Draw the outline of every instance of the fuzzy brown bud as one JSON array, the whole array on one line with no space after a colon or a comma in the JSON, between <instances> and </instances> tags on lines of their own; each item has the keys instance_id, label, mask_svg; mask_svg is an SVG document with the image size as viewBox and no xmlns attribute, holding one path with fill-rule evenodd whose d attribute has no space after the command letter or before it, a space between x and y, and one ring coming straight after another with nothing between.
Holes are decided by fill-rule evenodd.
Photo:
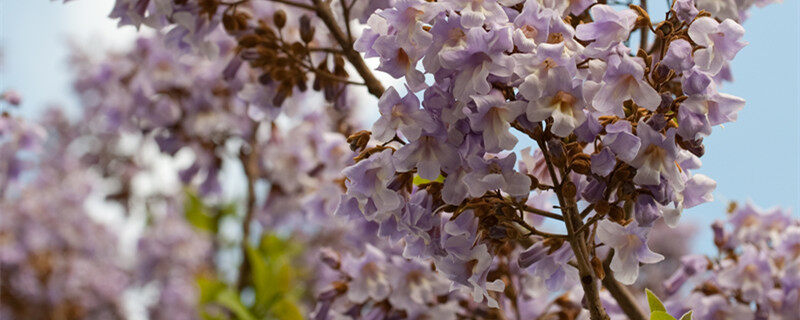
<instances>
[{"instance_id":1,"label":"fuzzy brown bud","mask_svg":"<svg viewBox=\"0 0 800 320\"><path fill-rule=\"evenodd\" d=\"M622 208L618 206L611 206L609 211L608 214L610 220L619 223L623 223L625 219L625 214L623 208Z\"/></svg>"},{"instance_id":2,"label":"fuzzy brown bud","mask_svg":"<svg viewBox=\"0 0 800 320\"><path fill-rule=\"evenodd\" d=\"M347 142L348 142L352 151L356 151L364 149L367 145L370 139L371 132L366 130L362 130L357 132L356 132L351 135L347 138Z\"/></svg>"},{"instance_id":3,"label":"fuzzy brown bud","mask_svg":"<svg viewBox=\"0 0 800 320\"><path fill-rule=\"evenodd\" d=\"M285 25L287 21L287 16L285 11L280 9L273 14L273 21L276 26L278 29L282 29Z\"/></svg>"},{"instance_id":4,"label":"fuzzy brown bud","mask_svg":"<svg viewBox=\"0 0 800 320\"><path fill-rule=\"evenodd\" d=\"M596 203L595 202L594 211L598 213L596 214L604 215L608 213L611 207L610 206L608 202L604 200L601 200Z\"/></svg>"},{"instance_id":5,"label":"fuzzy brown bud","mask_svg":"<svg viewBox=\"0 0 800 320\"><path fill-rule=\"evenodd\" d=\"M579 153L572 158L571 168L574 171L581 174L587 175L591 174L591 163L590 156L584 153Z\"/></svg>"},{"instance_id":6,"label":"fuzzy brown bud","mask_svg":"<svg viewBox=\"0 0 800 320\"><path fill-rule=\"evenodd\" d=\"M595 274L597 278L601 280L605 278L605 273L604 268L602 262L598 257L594 256L592 258L590 262Z\"/></svg>"},{"instance_id":7,"label":"fuzzy brown bud","mask_svg":"<svg viewBox=\"0 0 800 320\"><path fill-rule=\"evenodd\" d=\"M300 28L300 35L303 42L308 43L312 41L315 33L315 28L311 24L310 16L304 15L299 18Z\"/></svg>"},{"instance_id":8,"label":"fuzzy brown bud","mask_svg":"<svg viewBox=\"0 0 800 320\"><path fill-rule=\"evenodd\" d=\"M569 181L567 181L563 184L562 189L562 191L564 196L569 199L574 199L577 194L577 190L576 186L573 182Z\"/></svg>"}]
</instances>

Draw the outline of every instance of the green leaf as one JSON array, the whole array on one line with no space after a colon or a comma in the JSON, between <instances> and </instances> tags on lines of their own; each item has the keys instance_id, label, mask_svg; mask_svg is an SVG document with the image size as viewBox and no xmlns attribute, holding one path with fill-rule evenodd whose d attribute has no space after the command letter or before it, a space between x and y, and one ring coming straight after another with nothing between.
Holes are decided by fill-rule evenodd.
<instances>
[{"instance_id":1,"label":"green leaf","mask_svg":"<svg viewBox=\"0 0 800 320\"><path fill-rule=\"evenodd\" d=\"M303 316L297 304L287 299L283 299L274 305L271 312L277 319L282 320L303 320Z\"/></svg>"},{"instance_id":2,"label":"green leaf","mask_svg":"<svg viewBox=\"0 0 800 320\"><path fill-rule=\"evenodd\" d=\"M235 315L237 319L244 320L257 320L250 312L241 302L237 294L230 289L226 289L218 294L216 298L216 302L226 308L230 311Z\"/></svg>"},{"instance_id":3,"label":"green leaf","mask_svg":"<svg viewBox=\"0 0 800 320\"><path fill-rule=\"evenodd\" d=\"M676 320L676 319L667 313L663 311L655 311L651 313L650 320Z\"/></svg>"},{"instance_id":4,"label":"green leaf","mask_svg":"<svg viewBox=\"0 0 800 320\"><path fill-rule=\"evenodd\" d=\"M190 224L199 229L208 231L213 233L217 233L217 222L214 216L209 211L207 207L199 196L188 188L185 192L184 211L185 217Z\"/></svg>"},{"instance_id":5,"label":"green leaf","mask_svg":"<svg viewBox=\"0 0 800 320\"><path fill-rule=\"evenodd\" d=\"M666 310L663 304L659 298L651 291L649 289L645 289L649 306L651 313L658 312L656 311L661 311L666 313Z\"/></svg>"},{"instance_id":6,"label":"green leaf","mask_svg":"<svg viewBox=\"0 0 800 320\"><path fill-rule=\"evenodd\" d=\"M692 320L692 312L691 310L681 316L680 320Z\"/></svg>"},{"instance_id":7,"label":"green leaf","mask_svg":"<svg viewBox=\"0 0 800 320\"><path fill-rule=\"evenodd\" d=\"M425 179L415 174L413 180L413 184L415 185L419 185L432 182L432 181L432 180ZM439 175L436 180L433 180L433 181L438 182L444 182L445 177L441 175Z\"/></svg>"},{"instance_id":8,"label":"green leaf","mask_svg":"<svg viewBox=\"0 0 800 320\"><path fill-rule=\"evenodd\" d=\"M260 253L260 251L255 249L248 245L246 248L248 262L250 266L251 274L256 296L256 304L261 305L270 299L274 292L273 287L271 283L273 279L271 270Z\"/></svg>"},{"instance_id":9,"label":"green leaf","mask_svg":"<svg viewBox=\"0 0 800 320\"><path fill-rule=\"evenodd\" d=\"M205 304L216 300L217 295L228 287L226 284L216 279L207 277L198 277L196 281L200 290L200 295L199 299L201 304Z\"/></svg>"}]
</instances>

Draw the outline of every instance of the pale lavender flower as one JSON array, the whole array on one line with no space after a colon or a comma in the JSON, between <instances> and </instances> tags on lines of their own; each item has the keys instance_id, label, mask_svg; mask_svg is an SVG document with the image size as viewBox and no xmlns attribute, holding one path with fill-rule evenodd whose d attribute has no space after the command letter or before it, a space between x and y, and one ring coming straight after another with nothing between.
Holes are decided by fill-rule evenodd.
<instances>
[{"instance_id":1,"label":"pale lavender flower","mask_svg":"<svg viewBox=\"0 0 800 320\"><path fill-rule=\"evenodd\" d=\"M649 249L646 242L646 238L649 228L645 228L639 227L637 222L632 222L625 226L606 220L603 220L598 223L597 238L611 248L616 249L610 265L611 269L614 273L615 278L624 284L633 284L637 279L639 272L639 263L655 263L663 260L663 256L653 252Z\"/></svg>"},{"instance_id":2,"label":"pale lavender flower","mask_svg":"<svg viewBox=\"0 0 800 320\"><path fill-rule=\"evenodd\" d=\"M639 151L642 144L641 139L632 133L632 126L630 122L626 121L618 121L605 127L606 133L602 138L603 144L609 147L616 155L620 159L629 163L634 160Z\"/></svg>"},{"instance_id":3,"label":"pale lavender flower","mask_svg":"<svg viewBox=\"0 0 800 320\"><path fill-rule=\"evenodd\" d=\"M700 12L695 6L694 0L676 0L673 4L672 8L676 13L679 20L686 23L690 23L696 16Z\"/></svg>"},{"instance_id":4,"label":"pale lavender flower","mask_svg":"<svg viewBox=\"0 0 800 320\"><path fill-rule=\"evenodd\" d=\"M459 11L461 16L461 25L466 29L481 27L485 24L491 26L504 24L508 22L508 17L502 6L495 0L445 0L440 3L446 5L450 10Z\"/></svg>"},{"instance_id":5,"label":"pale lavender flower","mask_svg":"<svg viewBox=\"0 0 800 320\"><path fill-rule=\"evenodd\" d=\"M415 94L408 92L405 97L401 98L397 91L391 86L383 95L379 101L378 106L381 116L373 125L372 130L374 138L380 142L385 142L391 140L398 130L406 139L415 140L419 138L423 131L432 132L436 131L437 125L425 111L421 109L419 99Z\"/></svg>"},{"instance_id":6,"label":"pale lavender flower","mask_svg":"<svg viewBox=\"0 0 800 320\"><path fill-rule=\"evenodd\" d=\"M578 278L577 270L566 264L575 257L569 244L565 243L562 247L549 254L548 253L549 248L543 246L542 242L537 242L531 247L520 253L518 261L520 267L524 269L533 276L543 279L549 291L554 292L564 289L564 286L574 284Z\"/></svg>"},{"instance_id":7,"label":"pale lavender flower","mask_svg":"<svg viewBox=\"0 0 800 320\"><path fill-rule=\"evenodd\" d=\"M637 173L633 180L634 183L646 185L660 185L662 175L675 190L679 191L683 189L684 182L676 162L678 158L678 148L675 143L674 137L675 133L675 129L669 129L665 135L653 130L651 127L642 121L640 121L637 127L637 136L641 139L642 143L636 156L630 163L637 168Z\"/></svg>"},{"instance_id":8,"label":"pale lavender flower","mask_svg":"<svg viewBox=\"0 0 800 320\"><path fill-rule=\"evenodd\" d=\"M348 256L343 259L341 268L345 272L352 278L347 291L347 297L352 301L358 303L362 303L369 299L380 301L387 298L391 292L390 276L386 266L387 262L386 257L381 250L367 243L363 256L355 257Z\"/></svg>"},{"instance_id":9,"label":"pale lavender flower","mask_svg":"<svg viewBox=\"0 0 800 320\"><path fill-rule=\"evenodd\" d=\"M490 75L498 77L507 77L512 75L514 67L514 59L505 53L513 49L511 33L511 28L507 27L488 31L481 28L472 28L467 31L465 39L452 47L445 47L438 53L441 65L446 68L459 71L455 74L453 93L456 99L466 100L473 95L486 95L490 93L491 87L487 79Z\"/></svg>"},{"instance_id":10,"label":"pale lavender flower","mask_svg":"<svg viewBox=\"0 0 800 320\"><path fill-rule=\"evenodd\" d=\"M375 220L382 221L393 212L402 208L403 200L401 196L392 190L387 188L395 172L393 163L391 150L385 150L342 170L343 174L347 177L346 186L347 186L348 194L357 198L362 201L367 201L366 205L374 206L374 208L364 208L373 210L365 210L365 214L368 220Z\"/></svg>"},{"instance_id":11,"label":"pale lavender flower","mask_svg":"<svg viewBox=\"0 0 800 320\"><path fill-rule=\"evenodd\" d=\"M692 47L689 42L683 39L677 39L670 42L666 54L662 60L661 63L672 69L677 73L690 69L693 65L692 56Z\"/></svg>"},{"instance_id":12,"label":"pale lavender flower","mask_svg":"<svg viewBox=\"0 0 800 320\"><path fill-rule=\"evenodd\" d=\"M576 28L576 34L577 38L586 41L595 40L586 47L585 54L599 58L612 47L627 39L631 30L636 22L637 15L632 9L624 9L620 11L616 11L611 7L607 5L595 5L589 10L594 21L590 23L578 25Z\"/></svg>"},{"instance_id":13,"label":"pale lavender flower","mask_svg":"<svg viewBox=\"0 0 800 320\"><path fill-rule=\"evenodd\" d=\"M699 45L706 47L698 50L693 53L695 63L703 70L715 74L719 73L725 63L733 59L739 50L743 48L747 43L741 40L744 34L744 28L733 20L727 19L721 23L709 17L703 17L694 21L689 28L688 34L693 41Z\"/></svg>"},{"instance_id":14,"label":"pale lavender flower","mask_svg":"<svg viewBox=\"0 0 800 320\"><path fill-rule=\"evenodd\" d=\"M591 154L591 168L592 172L602 176L606 176L611 173L614 168L616 164L616 158L614 154L609 147L605 147L599 153Z\"/></svg>"},{"instance_id":15,"label":"pale lavender flower","mask_svg":"<svg viewBox=\"0 0 800 320\"><path fill-rule=\"evenodd\" d=\"M638 105L647 109L653 111L660 105L661 97L644 79L644 66L641 58L624 56L619 57L613 54L610 58L608 67L601 86L592 101L593 107L602 113L608 115L615 115L620 117L624 117L623 102L630 99Z\"/></svg>"},{"instance_id":16,"label":"pale lavender flower","mask_svg":"<svg viewBox=\"0 0 800 320\"><path fill-rule=\"evenodd\" d=\"M470 120L470 126L474 132L481 132L483 139L484 146L487 152L499 152L503 150L510 150L515 146L518 140L509 131L511 122L522 113L525 105L522 101L507 102L500 91L494 90L485 95L479 96L474 94L471 98L475 103L475 111L467 114Z\"/></svg>"},{"instance_id":17,"label":"pale lavender flower","mask_svg":"<svg viewBox=\"0 0 800 320\"><path fill-rule=\"evenodd\" d=\"M717 279L720 285L726 288L741 290L742 297L745 301L754 302L762 302L768 290L772 286L771 271L767 255L762 251L751 245L744 245L743 249L743 253L736 262L729 260L722 261L722 270L719 271Z\"/></svg>"},{"instance_id":18,"label":"pale lavender flower","mask_svg":"<svg viewBox=\"0 0 800 320\"><path fill-rule=\"evenodd\" d=\"M419 176L425 179L434 180L438 178L442 169L446 172L452 172L461 165L461 159L456 149L451 145L445 142L442 136L424 135L403 146L394 153L395 162L399 171L407 171L416 168Z\"/></svg>"},{"instance_id":19,"label":"pale lavender flower","mask_svg":"<svg viewBox=\"0 0 800 320\"><path fill-rule=\"evenodd\" d=\"M541 97L530 100L526 108L526 115L529 120L535 122L542 121L550 117L554 118L551 129L554 134L561 137L565 137L572 133L573 130L584 122L586 118L583 111L584 103L580 85L574 85L571 80L571 77L566 68L559 68L551 73L551 77L545 83Z\"/></svg>"},{"instance_id":20,"label":"pale lavender flower","mask_svg":"<svg viewBox=\"0 0 800 320\"><path fill-rule=\"evenodd\" d=\"M531 181L527 175L514 170L514 166L516 162L516 156L513 152L502 158L493 157L488 159L474 156L466 160L472 170L464 178L465 183L471 197L480 197L486 192L492 190L502 190L513 196L519 197L523 197L529 194Z\"/></svg>"}]
</instances>

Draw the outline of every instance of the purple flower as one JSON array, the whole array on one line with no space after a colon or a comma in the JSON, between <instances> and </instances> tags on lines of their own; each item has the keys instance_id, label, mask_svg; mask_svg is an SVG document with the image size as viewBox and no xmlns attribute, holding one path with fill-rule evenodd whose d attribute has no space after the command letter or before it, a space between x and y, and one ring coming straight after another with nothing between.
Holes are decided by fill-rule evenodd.
<instances>
[{"instance_id":1,"label":"purple flower","mask_svg":"<svg viewBox=\"0 0 800 320\"><path fill-rule=\"evenodd\" d=\"M515 45L523 52L532 52L536 50L536 46L540 44L545 44L550 33L550 26L553 19L557 17L556 13L550 9L541 7L538 1L525 1L522 12L514 18L513 23L516 28L513 35Z\"/></svg>"},{"instance_id":2,"label":"purple flower","mask_svg":"<svg viewBox=\"0 0 800 320\"><path fill-rule=\"evenodd\" d=\"M737 302L731 302L725 297L721 295L708 295L698 292L686 298L693 312L692 317L696 319L721 320L749 320L754 319L754 313L750 307Z\"/></svg>"},{"instance_id":3,"label":"purple flower","mask_svg":"<svg viewBox=\"0 0 800 320\"><path fill-rule=\"evenodd\" d=\"M610 266L617 280L624 284L631 285L636 281L639 273L639 263L655 263L663 260L663 256L653 252L649 249L646 242L646 238L649 228L645 228L639 227L637 222L632 222L624 227L616 223L607 220L603 220L598 223L597 238L611 248L615 249L615 253L612 259Z\"/></svg>"},{"instance_id":4,"label":"purple flower","mask_svg":"<svg viewBox=\"0 0 800 320\"><path fill-rule=\"evenodd\" d=\"M614 154L609 147L607 147L602 149L599 153L592 154L591 159L591 169L593 173L603 176L609 175L614 168L616 164L616 158Z\"/></svg>"},{"instance_id":5,"label":"purple flower","mask_svg":"<svg viewBox=\"0 0 800 320\"><path fill-rule=\"evenodd\" d=\"M374 212L369 212L372 210L365 210L365 214L368 220L372 221L376 220L381 221L385 219L388 215L402 207L403 200L401 196L392 190L388 189L388 185L393 177L395 171L392 159L392 154L391 150L385 150L342 170L347 179L345 183L348 191L348 194L374 207Z\"/></svg>"},{"instance_id":6,"label":"purple flower","mask_svg":"<svg viewBox=\"0 0 800 320\"><path fill-rule=\"evenodd\" d=\"M614 55L609 58L608 68L598 91L592 101L594 108L604 114L624 117L623 102L630 99L638 105L647 109L653 111L660 105L661 98L657 91L650 86L643 78L644 74L644 66L641 58L624 56L620 57Z\"/></svg>"},{"instance_id":7,"label":"purple flower","mask_svg":"<svg viewBox=\"0 0 800 320\"><path fill-rule=\"evenodd\" d=\"M492 87L486 79L491 75L499 77L507 77L512 75L514 67L514 60L505 52L510 52L513 48L511 33L511 28L506 27L487 31L482 28L472 28L467 31L465 40L451 47L445 47L439 52L440 62L443 67L459 71L455 74L453 93L456 99L466 100L473 95L488 95Z\"/></svg>"},{"instance_id":8,"label":"purple flower","mask_svg":"<svg viewBox=\"0 0 800 320\"><path fill-rule=\"evenodd\" d=\"M436 123L424 110L420 109L420 103L418 97L414 94L409 92L402 99L394 88L390 87L379 100L378 105L381 116L373 125L372 129L374 138L380 142L385 142L391 140L395 135L396 130L401 132L404 137L410 140L417 140L423 131L430 132L435 131L437 127Z\"/></svg>"},{"instance_id":9,"label":"purple flower","mask_svg":"<svg viewBox=\"0 0 800 320\"><path fill-rule=\"evenodd\" d=\"M671 128L667 131L666 136L654 130L648 125L640 120L637 129L637 136L641 139L642 143L636 156L630 164L637 168L637 172L633 180L635 183L645 185L660 185L662 175L675 190L683 190L683 182L682 177L676 162L678 158L678 149L675 143L675 129Z\"/></svg>"},{"instance_id":10,"label":"purple flower","mask_svg":"<svg viewBox=\"0 0 800 320\"><path fill-rule=\"evenodd\" d=\"M696 16L700 12L695 6L694 0L676 0L673 4L672 8L676 13L679 20L686 23L690 23Z\"/></svg>"},{"instance_id":11,"label":"purple flower","mask_svg":"<svg viewBox=\"0 0 800 320\"><path fill-rule=\"evenodd\" d=\"M574 281L578 278L577 270L566 264L575 257L570 246L567 242L550 254L548 254L549 248L546 248L541 241L520 253L518 261L520 268L523 268L533 276L544 280L549 291L559 291L563 289L567 280Z\"/></svg>"},{"instance_id":12,"label":"purple flower","mask_svg":"<svg viewBox=\"0 0 800 320\"><path fill-rule=\"evenodd\" d=\"M703 271L709 266L709 260L704 255L690 254L681 258L681 267L668 279L664 281L663 285L668 295L674 294L690 277Z\"/></svg>"},{"instance_id":13,"label":"purple flower","mask_svg":"<svg viewBox=\"0 0 800 320\"><path fill-rule=\"evenodd\" d=\"M353 279L348 286L347 297L352 301L358 303L362 303L370 299L376 301L380 301L387 298L391 291L389 275L389 271L386 267L387 263L387 259L381 250L375 247L370 244L366 244L365 252L362 256L357 258L348 256L343 259L341 268Z\"/></svg>"},{"instance_id":14,"label":"purple flower","mask_svg":"<svg viewBox=\"0 0 800 320\"><path fill-rule=\"evenodd\" d=\"M461 159L456 149L444 141L444 138L435 136L425 135L416 140L413 140L409 143L403 146L394 153L395 161L398 170L403 171L408 171L416 167L418 175L425 179L434 180L438 178L440 174L440 170L443 169L447 172L453 172L461 163Z\"/></svg>"},{"instance_id":15,"label":"purple flower","mask_svg":"<svg viewBox=\"0 0 800 320\"><path fill-rule=\"evenodd\" d=\"M618 121L605 127L606 131L606 135L602 137L603 144L609 147L616 155L620 159L627 162L633 161L640 149L641 143L642 145L641 139L632 133L632 126L630 122L622 120L624 121Z\"/></svg>"},{"instance_id":16,"label":"purple flower","mask_svg":"<svg viewBox=\"0 0 800 320\"><path fill-rule=\"evenodd\" d=\"M504 282L498 279L490 283L486 280L493 258L489 253L486 244L476 244L477 230L478 221L471 210L460 213L453 221L448 221L445 225L445 234L442 238L447 255L442 257L435 257L436 268L455 283L470 288L475 302L482 302L485 298L489 307L498 308L498 302L490 296L488 291L503 291L505 287Z\"/></svg>"},{"instance_id":17,"label":"purple flower","mask_svg":"<svg viewBox=\"0 0 800 320\"><path fill-rule=\"evenodd\" d=\"M744 34L744 28L733 20L727 19L721 23L709 17L703 17L694 21L690 26L688 32L691 39L696 43L704 47L693 53L695 64L703 70L713 74L719 73L725 63L733 59L739 50L743 48L747 43L741 40Z\"/></svg>"},{"instance_id":18,"label":"purple flower","mask_svg":"<svg viewBox=\"0 0 800 320\"><path fill-rule=\"evenodd\" d=\"M707 89L706 92L711 91L711 94L690 94L688 98L681 103L678 113L678 134L685 138L694 140L706 136L710 135L712 126L734 121L738 118L738 113L744 106L745 101L741 98L726 94L713 92L713 89Z\"/></svg>"},{"instance_id":19,"label":"purple flower","mask_svg":"<svg viewBox=\"0 0 800 320\"><path fill-rule=\"evenodd\" d=\"M586 120L583 110L583 106L584 102L580 84L575 85L571 80L571 77L566 68L559 68L553 71L551 76L544 85L543 93L540 97L530 101L527 105L526 110L527 119L534 122L542 121L550 117L553 118L552 132L561 137L565 137L572 133L572 131Z\"/></svg>"},{"instance_id":20,"label":"purple flower","mask_svg":"<svg viewBox=\"0 0 800 320\"><path fill-rule=\"evenodd\" d=\"M430 303L435 302L438 296L449 294L449 283L432 270L429 264L413 260L407 260L394 256L391 268L391 279L392 291L389 297L392 306L406 311L410 319L420 315L424 314L428 311Z\"/></svg>"},{"instance_id":21,"label":"purple flower","mask_svg":"<svg viewBox=\"0 0 800 320\"><path fill-rule=\"evenodd\" d=\"M716 187L716 181L702 174L695 174L687 181L684 190L682 191L683 203L683 208L691 208L700 204L713 201L713 197L712 193Z\"/></svg>"},{"instance_id":22,"label":"purple flower","mask_svg":"<svg viewBox=\"0 0 800 320\"><path fill-rule=\"evenodd\" d=\"M630 31L633 27L638 16L632 9L625 9L618 12L608 5L595 5L589 10L594 21L590 23L578 25L576 28L576 38L586 41L595 40L586 47L585 54L599 58L612 47L627 39Z\"/></svg>"},{"instance_id":23,"label":"purple flower","mask_svg":"<svg viewBox=\"0 0 800 320\"><path fill-rule=\"evenodd\" d=\"M509 131L511 122L521 114L525 105L524 102L519 101L507 102L500 91L494 90L487 95L481 96L471 96L474 102L476 107L474 112L468 113L472 130L476 132L481 132L483 138L484 146L487 152L498 152L511 149L517 144L517 138L512 135Z\"/></svg>"},{"instance_id":24,"label":"purple flower","mask_svg":"<svg viewBox=\"0 0 800 320\"><path fill-rule=\"evenodd\" d=\"M668 49L661 63L676 71L678 73L689 69L693 66L692 55L692 47L689 42L683 39L678 39L669 43Z\"/></svg>"},{"instance_id":25,"label":"purple flower","mask_svg":"<svg viewBox=\"0 0 800 320\"><path fill-rule=\"evenodd\" d=\"M469 0L465 1L459 0L443 0L441 3L449 7L449 9L460 12L461 16L461 25L466 29L482 27L485 24L490 26L501 25L508 22L508 18L502 6L495 0Z\"/></svg>"},{"instance_id":26,"label":"purple flower","mask_svg":"<svg viewBox=\"0 0 800 320\"><path fill-rule=\"evenodd\" d=\"M467 159L469 166L472 170L464 178L464 182L471 197L480 197L486 192L492 190L502 190L513 196L519 197L523 197L529 194L531 181L527 175L514 170L514 166L516 162L516 155L511 153L502 158L489 158L489 159L473 156Z\"/></svg>"},{"instance_id":27,"label":"purple flower","mask_svg":"<svg viewBox=\"0 0 800 320\"><path fill-rule=\"evenodd\" d=\"M765 252L759 251L756 247L749 245L745 245L743 249L743 253L736 262L728 260L723 261L723 266L717 277L719 283L722 287L734 290L741 290L742 297L745 301L756 302L762 302L766 294L768 289L772 287L771 271L769 261Z\"/></svg>"}]
</instances>

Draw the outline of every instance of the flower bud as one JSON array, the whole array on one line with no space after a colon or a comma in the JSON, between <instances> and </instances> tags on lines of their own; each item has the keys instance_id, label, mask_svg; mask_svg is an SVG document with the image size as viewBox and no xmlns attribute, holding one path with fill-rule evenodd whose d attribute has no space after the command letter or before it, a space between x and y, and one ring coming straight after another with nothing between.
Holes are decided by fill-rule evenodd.
<instances>
[{"instance_id":1,"label":"flower bud","mask_svg":"<svg viewBox=\"0 0 800 320\"><path fill-rule=\"evenodd\" d=\"M591 260L590 262L595 274L597 278L601 280L605 278L605 273L602 262L598 257L594 256Z\"/></svg>"},{"instance_id":2,"label":"flower bud","mask_svg":"<svg viewBox=\"0 0 800 320\"><path fill-rule=\"evenodd\" d=\"M278 29L282 29L285 25L287 21L287 16L284 10L283 10L278 9L273 15L273 21Z\"/></svg>"},{"instance_id":3,"label":"flower bud","mask_svg":"<svg viewBox=\"0 0 800 320\"><path fill-rule=\"evenodd\" d=\"M312 41L315 33L315 28L311 24L310 16L304 15L299 18L300 28L300 35L303 42L308 43Z\"/></svg>"},{"instance_id":4,"label":"flower bud","mask_svg":"<svg viewBox=\"0 0 800 320\"><path fill-rule=\"evenodd\" d=\"M608 213L609 219L614 222L621 224L623 224L625 219L625 214L623 208L622 208L618 206L611 206L611 207Z\"/></svg>"},{"instance_id":5,"label":"flower bud","mask_svg":"<svg viewBox=\"0 0 800 320\"><path fill-rule=\"evenodd\" d=\"M581 174L587 175L591 174L591 163L590 156L584 153L579 153L572 158L571 168L574 171Z\"/></svg>"},{"instance_id":6,"label":"flower bud","mask_svg":"<svg viewBox=\"0 0 800 320\"><path fill-rule=\"evenodd\" d=\"M563 195L569 199L574 199L577 193L577 189L575 184L571 181L567 181L562 187L562 189Z\"/></svg>"},{"instance_id":7,"label":"flower bud","mask_svg":"<svg viewBox=\"0 0 800 320\"><path fill-rule=\"evenodd\" d=\"M346 139L349 144L351 150L355 152L366 147L370 139L371 132L366 130L363 130L356 132L351 135Z\"/></svg>"}]
</instances>

